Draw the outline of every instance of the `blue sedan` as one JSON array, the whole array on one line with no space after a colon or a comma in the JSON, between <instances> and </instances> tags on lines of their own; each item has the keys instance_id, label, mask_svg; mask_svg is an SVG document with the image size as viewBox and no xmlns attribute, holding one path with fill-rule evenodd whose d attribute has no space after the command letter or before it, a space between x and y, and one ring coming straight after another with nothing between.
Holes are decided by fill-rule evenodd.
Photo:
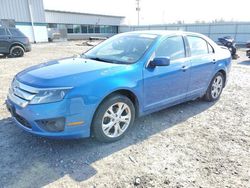
<instances>
[{"instance_id":1,"label":"blue sedan","mask_svg":"<svg viewBox=\"0 0 250 188\"><path fill-rule=\"evenodd\" d=\"M51 61L46 63L31 67L17 74L12 82L6 102L8 109L11 113L17 125L28 132L38 135L55 138L76 138L93 136L98 140L104 142L120 140L133 124L135 117L144 115L190 100L203 97L207 101L213 101L218 100L227 82L231 64L231 57L229 51L220 47L207 37L203 35L195 33L176 31L140 31L119 34L112 37L83 54L77 57Z\"/></svg>"}]
</instances>

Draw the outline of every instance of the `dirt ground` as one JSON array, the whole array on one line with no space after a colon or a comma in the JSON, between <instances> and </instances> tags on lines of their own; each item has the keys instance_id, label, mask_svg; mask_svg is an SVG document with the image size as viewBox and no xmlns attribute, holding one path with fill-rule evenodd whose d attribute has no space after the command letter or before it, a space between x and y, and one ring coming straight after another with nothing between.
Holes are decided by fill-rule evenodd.
<instances>
[{"instance_id":1,"label":"dirt ground","mask_svg":"<svg viewBox=\"0 0 250 188\"><path fill-rule=\"evenodd\" d=\"M141 118L136 120L135 125L122 141L108 144L99 143L92 139L68 140L52 140L31 135L16 127L5 107L4 103L11 80L16 73L27 67L53 59L70 56L84 51L89 47L76 45L81 43L79 40L74 42L67 42L33 45L32 52L25 54L24 58L8 59L0 58L0 181L0 187L68 187L157 187L211 187L215 188L228 187L240 188L245 187L250 187L250 62L243 51L239 53L240 59L234 60L229 81L219 101L215 103L208 103L201 100L197 100L166 109Z\"/></svg>"}]
</instances>

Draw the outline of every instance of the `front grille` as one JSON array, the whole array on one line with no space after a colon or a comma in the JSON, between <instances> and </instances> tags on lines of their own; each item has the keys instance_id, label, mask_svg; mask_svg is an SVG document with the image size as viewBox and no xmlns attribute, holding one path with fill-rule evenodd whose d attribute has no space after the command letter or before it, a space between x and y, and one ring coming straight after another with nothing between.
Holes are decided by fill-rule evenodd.
<instances>
[{"instance_id":1,"label":"front grille","mask_svg":"<svg viewBox=\"0 0 250 188\"><path fill-rule=\"evenodd\" d=\"M15 79L14 79L9 90L9 92L8 96L13 102L22 107L25 107L35 96L38 91L37 92L36 88L31 87L20 82Z\"/></svg>"}]
</instances>

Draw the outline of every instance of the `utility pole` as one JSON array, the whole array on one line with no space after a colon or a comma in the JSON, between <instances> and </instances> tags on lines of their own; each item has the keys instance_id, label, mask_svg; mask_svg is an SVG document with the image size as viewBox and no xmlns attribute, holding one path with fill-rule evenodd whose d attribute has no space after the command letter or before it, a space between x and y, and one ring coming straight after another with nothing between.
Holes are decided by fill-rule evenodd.
<instances>
[{"instance_id":1,"label":"utility pole","mask_svg":"<svg viewBox=\"0 0 250 188\"><path fill-rule=\"evenodd\" d=\"M140 23L140 0L136 0L136 6L137 16L138 18L137 17L138 21L138 26Z\"/></svg>"},{"instance_id":2,"label":"utility pole","mask_svg":"<svg viewBox=\"0 0 250 188\"><path fill-rule=\"evenodd\" d=\"M29 11L31 23L32 29L32 31L34 43L36 43L36 39L34 27L34 22L33 17L32 6L30 0L27 0L28 4Z\"/></svg>"}]
</instances>

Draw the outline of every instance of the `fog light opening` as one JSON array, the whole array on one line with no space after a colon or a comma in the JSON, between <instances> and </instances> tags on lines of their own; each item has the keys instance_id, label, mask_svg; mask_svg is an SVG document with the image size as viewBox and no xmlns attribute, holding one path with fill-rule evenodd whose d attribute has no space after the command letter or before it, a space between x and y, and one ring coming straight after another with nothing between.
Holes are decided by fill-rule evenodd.
<instances>
[{"instance_id":1,"label":"fog light opening","mask_svg":"<svg viewBox=\"0 0 250 188\"><path fill-rule=\"evenodd\" d=\"M53 119L39 120L37 122L40 127L45 130L51 132L60 132L64 131L65 125L65 118L57 118Z\"/></svg>"}]
</instances>

